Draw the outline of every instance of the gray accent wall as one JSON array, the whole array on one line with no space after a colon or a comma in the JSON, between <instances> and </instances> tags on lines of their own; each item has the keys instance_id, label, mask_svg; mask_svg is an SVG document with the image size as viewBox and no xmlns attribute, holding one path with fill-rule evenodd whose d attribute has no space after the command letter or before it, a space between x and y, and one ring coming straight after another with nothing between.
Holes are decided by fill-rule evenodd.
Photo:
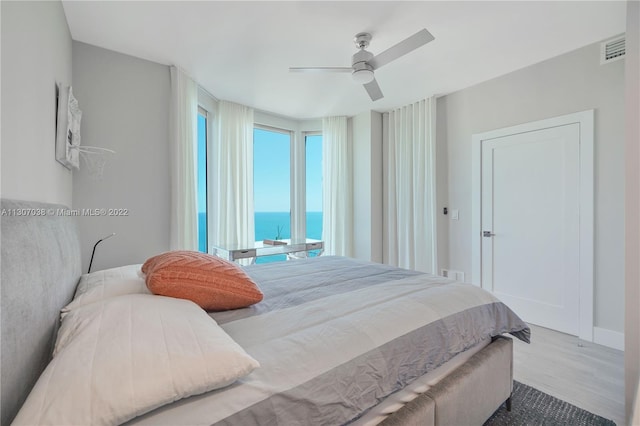
<instances>
[{"instance_id":1,"label":"gray accent wall","mask_svg":"<svg viewBox=\"0 0 640 426\"><path fill-rule=\"evenodd\" d=\"M452 213L444 214L444 208L447 207L450 211L449 202L449 190L448 173L449 167L448 154L447 123L446 114L442 111L440 101L437 101L436 106L436 213L435 217L437 230L437 251L438 269L437 273L440 274L442 268L449 268L449 222Z\"/></svg>"},{"instance_id":2,"label":"gray accent wall","mask_svg":"<svg viewBox=\"0 0 640 426\"><path fill-rule=\"evenodd\" d=\"M1 145L1 191L4 198L58 203L70 206L72 202L72 172L55 160L56 118L56 83L70 85L72 81L72 41L61 1L39 1L33 2L1 1L0 5L1 11L1 106L2 112Z\"/></svg>"},{"instance_id":3,"label":"gray accent wall","mask_svg":"<svg viewBox=\"0 0 640 426\"><path fill-rule=\"evenodd\" d=\"M439 234L449 235L447 258L448 263L440 266L463 271L470 277L472 256L471 245L472 134L595 108L595 255L594 326L607 334L612 331L615 339L621 336L624 328L624 79L624 60L600 65L600 44L594 44L440 98L437 103L438 123L438 159L446 161L447 176L444 182L439 171L438 191L447 193L446 205L451 209L459 209L459 220L438 220Z\"/></svg>"},{"instance_id":4,"label":"gray accent wall","mask_svg":"<svg viewBox=\"0 0 640 426\"><path fill-rule=\"evenodd\" d=\"M169 136L170 74L167 66L151 62L98 47L73 41L73 56L74 91L83 111L82 128L82 144L106 148L117 152L109 159L101 179L92 179L85 166L73 175L73 209L126 209L125 216L83 216L79 218L80 239L83 259L82 270L86 273L93 245L101 238L114 232L116 236L101 243L97 248L92 270L97 270L134 263L142 263L149 257L169 249L169 217L170 195Z\"/></svg>"}]
</instances>

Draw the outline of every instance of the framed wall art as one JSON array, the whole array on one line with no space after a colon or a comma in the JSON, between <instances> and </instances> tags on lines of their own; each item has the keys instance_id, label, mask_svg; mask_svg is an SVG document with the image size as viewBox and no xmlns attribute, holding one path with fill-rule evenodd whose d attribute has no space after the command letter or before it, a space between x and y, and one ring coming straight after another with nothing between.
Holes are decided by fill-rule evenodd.
<instances>
[{"instance_id":1,"label":"framed wall art","mask_svg":"<svg viewBox=\"0 0 640 426\"><path fill-rule=\"evenodd\" d=\"M77 99L73 96L72 87L61 84L57 84L57 110L56 133L56 160L69 169L79 169L80 145L80 125L82 112L79 108Z\"/></svg>"}]
</instances>

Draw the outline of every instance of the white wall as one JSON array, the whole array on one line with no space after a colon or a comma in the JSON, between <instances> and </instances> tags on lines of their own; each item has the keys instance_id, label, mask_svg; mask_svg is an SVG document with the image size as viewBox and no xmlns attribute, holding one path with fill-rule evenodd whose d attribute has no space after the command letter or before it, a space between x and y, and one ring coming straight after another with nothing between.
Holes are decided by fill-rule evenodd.
<instances>
[{"instance_id":1,"label":"white wall","mask_svg":"<svg viewBox=\"0 0 640 426\"><path fill-rule=\"evenodd\" d=\"M640 296L640 141L640 74L640 1L627 1L626 55L625 82L626 103L625 108L625 149L626 165L625 198L626 227L625 260L626 283L625 290L625 386L626 418L628 424L640 424L640 412L638 386L640 375ZM636 417L632 419L634 404Z\"/></svg>"},{"instance_id":2,"label":"white wall","mask_svg":"<svg viewBox=\"0 0 640 426\"><path fill-rule=\"evenodd\" d=\"M382 114L374 111L367 111L352 118L353 140L353 149L354 221L354 258L378 262L383 262L382 231L383 212L382 203L382 175Z\"/></svg>"},{"instance_id":3,"label":"white wall","mask_svg":"<svg viewBox=\"0 0 640 426\"><path fill-rule=\"evenodd\" d=\"M438 148L443 147L442 139L446 139L448 176L446 186L439 182L438 190L447 191L449 209L459 209L460 221L439 221L439 234L449 233L448 265L440 266L463 271L469 276L471 272L471 138L473 134L509 126L589 109L595 109L595 294L594 325L613 340L622 341L624 296L624 214L623 210L624 200L624 61L618 61L601 66L599 59L600 44L594 44L566 54L443 97L438 100Z\"/></svg>"},{"instance_id":4,"label":"white wall","mask_svg":"<svg viewBox=\"0 0 640 426\"><path fill-rule=\"evenodd\" d=\"M92 271L132 263L142 263L149 257L169 249L169 217L170 195L169 137L170 77L169 67L78 42L73 42L74 91L83 111L82 144L112 149L117 153L110 158L101 180L91 179L82 163L80 172L74 174L73 187L73 208L123 208L128 210L128 217L81 217L79 223L84 272L88 265L92 247L98 239L114 232L118 235L98 245Z\"/></svg>"},{"instance_id":5,"label":"white wall","mask_svg":"<svg viewBox=\"0 0 640 426\"><path fill-rule=\"evenodd\" d=\"M1 48L2 56L1 75L2 109L1 152L1 197L26 200L59 203L72 206L72 173L55 160L56 116L56 83L72 84L72 43L61 1L15 2L1 1Z\"/></svg>"}]
</instances>

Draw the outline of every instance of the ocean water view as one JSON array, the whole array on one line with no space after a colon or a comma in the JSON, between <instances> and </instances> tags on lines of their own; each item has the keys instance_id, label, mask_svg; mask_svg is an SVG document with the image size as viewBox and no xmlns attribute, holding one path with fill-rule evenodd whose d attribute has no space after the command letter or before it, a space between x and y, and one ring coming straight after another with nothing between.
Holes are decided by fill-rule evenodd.
<instances>
[{"instance_id":1,"label":"ocean water view","mask_svg":"<svg viewBox=\"0 0 640 426\"><path fill-rule=\"evenodd\" d=\"M255 212L255 237L256 241L261 241L265 239L290 239L291 235L290 212ZM316 239L320 240L322 237L322 212L306 212L306 219L307 238ZM205 243L207 230L206 225L206 213L200 212L198 216L198 223L200 247L200 251L206 251ZM277 256L267 256L258 258L256 263L266 263L286 260L286 255L279 255ZM310 253L313 255L318 253Z\"/></svg>"},{"instance_id":2,"label":"ocean water view","mask_svg":"<svg viewBox=\"0 0 640 426\"><path fill-rule=\"evenodd\" d=\"M257 242L266 239L287 239L291 238L290 227L290 212L256 212L254 217L255 223L255 235ZM307 212L306 217L307 238L317 239L321 239L322 233L322 212ZM281 228L281 235L278 236L278 229Z\"/></svg>"}]
</instances>

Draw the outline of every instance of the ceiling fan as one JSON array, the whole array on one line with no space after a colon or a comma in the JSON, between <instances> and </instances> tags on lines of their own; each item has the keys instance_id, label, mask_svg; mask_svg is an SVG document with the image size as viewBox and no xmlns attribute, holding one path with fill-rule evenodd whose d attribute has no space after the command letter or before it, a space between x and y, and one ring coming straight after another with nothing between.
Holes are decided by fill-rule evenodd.
<instances>
[{"instance_id":1,"label":"ceiling fan","mask_svg":"<svg viewBox=\"0 0 640 426\"><path fill-rule=\"evenodd\" d=\"M374 75L375 70L404 55L405 55L435 39L426 29L422 29L413 35L375 56L366 50L372 38L371 34L364 32L356 34L353 41L360 50L352 56L352 67L293 67L289 68L289 72L350 72L355 82L363 84L372 101L382 99L383 95Z\"/></svg>"}]
</instances>

